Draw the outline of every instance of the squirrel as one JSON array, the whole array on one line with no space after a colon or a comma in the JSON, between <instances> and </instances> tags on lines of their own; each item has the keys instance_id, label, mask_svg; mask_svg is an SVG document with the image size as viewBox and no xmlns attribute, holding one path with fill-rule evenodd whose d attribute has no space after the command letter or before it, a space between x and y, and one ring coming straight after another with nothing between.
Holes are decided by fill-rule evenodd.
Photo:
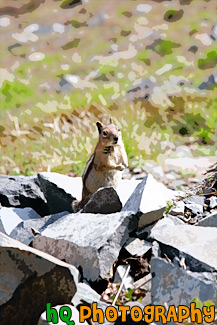
<instances>
[{"instance_id":1,"label":"squirrel","mask_svg":"<svg viewBox=\"0 0 217 325\"><path fill-rule=\"evenodd\" d=\"M88 161L84 171L82 175L82 183L83 187L82 192L82 197L81 201L73 201L73 210L76 212L81 209L88 202L90 198L99 188L113 186L111 187L117 188L122 175L121 171L128 166L128 161L127 156L121 134L121 132L117 126L113 124L112 118L110 118L110 125L105 125L98 121L96 124L99 134L99 139L97 144L93 153Z\"/></svg>"}]
</instances>

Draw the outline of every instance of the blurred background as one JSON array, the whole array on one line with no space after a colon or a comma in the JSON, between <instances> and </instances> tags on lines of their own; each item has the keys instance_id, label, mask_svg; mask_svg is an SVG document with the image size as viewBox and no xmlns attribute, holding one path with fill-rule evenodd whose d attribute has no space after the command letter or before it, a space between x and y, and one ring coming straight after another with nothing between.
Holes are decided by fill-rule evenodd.
<instances>
[{"instance_id":1,"label":"blurred background","mask_svg":"<svg viewBox=\"0 0 217 325\"><path fill-rule=\"evenodd\" d=\"M41 171L50 171L63 173L69 175L81 175L88 158L94 149L98 137L95 121L100 120L107 124L110 115L121 129L129 160L130 169L125 173L125 177L139 178L144 173L155 170L155 176L167 183L172 181L174 188L184 185L183 179L186 175L189 182L197 182L195 169L188 168L193 160L205 156L205 164L216 160L217 148L217 2L213 0L119 0L0 0L0 35L1 41L0 64L0 174L33 175ZM185 167L170 167L172 159ZM203 161L201 170L205 170Z\"/></svg>"}]
</instances>

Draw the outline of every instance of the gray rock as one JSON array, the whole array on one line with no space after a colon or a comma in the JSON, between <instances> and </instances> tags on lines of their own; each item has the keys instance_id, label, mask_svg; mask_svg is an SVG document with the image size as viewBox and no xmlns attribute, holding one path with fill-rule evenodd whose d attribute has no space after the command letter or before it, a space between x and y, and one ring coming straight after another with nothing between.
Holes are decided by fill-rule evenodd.
<instances>
[{"instance_id":1,"label":"gray rock","mask_svg":"<svg viewBox=\"0 0 217 325\"><path fill-rule=\"evenodd\" d=\"M210 209L215 209L213 208L217 207L217 197L215 196L213 196L208 199L206 200L210 203L209 204Z\"/></svg>"},{"instance_id":2,"label":"gray rock","mask_svg":"<svg viewBox=\"0 0 217 325\"><path fill-rule=\"evenodd\" d=\"M58 213L63 211L67 211L72 212L72 201L76 199L80 200L81 198L82 186L82 182L80 177L71 177L63 175L56 173L44 172L38 174L38 179L42 190L47 200L47 203L49 208L50 214Z\"/></svg>"},{"instance_id":3,"label":"gray rock","mask_svg":"<svg viewBox=\"0 0 217 325\"><path fill-rule=\"evenodd\" d=\"M181 252L186 256L192 271L200 270L205 271L217 270L217 228L207 227L197 227L189 225L175 225L171 223L172 221L165 218L157 223L152 229L151 232L150 237L159 242L165 245L172 247Z\"/></svg>"},{"instance_id":4,"label":"gray rock","mask_svg":"<svg viewBox=\"0 0 217 325\"><path fill-rule=\"evenodd\" d=\"M27 246L11 238L4 234L0 233L0 319L0 324L37 324L39 317L44 310L47 302L49 302L54 305L70 302L76 291L76 285L78 281L78 271L73 266L59 260L47 254Z\"/></svg>"},{"instance_id":5,"label":"gray rock","mask_svg":"<svg viewBox=\"0 0 217 325\"><path fill-rule=\"evenodd\" d=\"M80 319L80 315L78 310L73 306L68 304L63 304L65 305L58 305L54 307L50 307L53 308L55 308L57 316L58 316L58 325L61 325L72 324L68 321L74 321L74 324L79 325L87 325L89 324L85 321L81 323L79 320ZM39 321L38 320L38 325L44 325L48 324L52 325L54 324L52 320L48 322L46 319L47 319L46 309L41 315ZM67 308L67 319L68 323L65 323L67 322L61 320L59 316L60 309L63 308L63 310L66 310L65 307ZM70 315L69 313L71 313L71 317L68 316ZM68 314L68 310L70 310L70 311ZM54 312L55 314L55 311L51 311Z\"/></svg>"},{"instance_id":6,"label":"gray rock","mask_svg":"<svg viewBox=\"0 0 217 325\"><path fill-rule=\"evenodd\" d=\"M156 181L151 174L147 175L142 182L138 184L134 191L124 206L122 211L132 211L139 218L139 222L138 227L141 228L150 224L158 220L162 217L168 201L169 201L179 194L177 192L167 189L164 185Z\"/></svg>"},{"instance_id":7,"label":"gray rock","mask_svg":"<svg viewBox=\"0 0 217 325\"><path fill-rule=\"evenodd\" d=\"M100 302L101 296L96 292L88 285L85 283L81 283L80 281L77 286L77 290L71 302L74 306L78 308L78 306L83 304L92 305L93 302L96 302L100 304Z\"/></svg>"},{"instance_id":8,"label":"gray rock","mask_svg":"<svg viewBox=\"0 0 217 325\"><path fill-rule=\"evenodd\" d=\"M217 40L217 23L213 26L212 30L211 37L213 40Z\"/></svg>"},{"instance_id":9,"label":"gray rock","mask_svg":"<svg viewBox=\"0 0 217 325\"><path fill-rule=\"evenodd\" d=\"M49 224L51 224L65 215L69 214L69 213L65 211L60 213L43 217L43 218L25 220L19 223L13 230L10 234L10 238L11 237L17 240L18 240L24 244L29 245L35 237L33 233L32 229L37 233L39 233L43 231Z\"/></svg>"},{"instance_id":10,"label":"gray rock","mask_svg":"<svg viewBox=\"0 0 217 325\"><path fill-rule=\"evenodd\" d=\"M118 283L122 282L123 279L128 268L128 265L119 265L116 270L114 279L114 283ZM130 288L133 288L134 279L128 274L125 279L123 286L123 288L125 291Z\"/></svg>"},{"instance_id":11,"label":"gray rock","mask_svg":"<svg viewBox=\"0 0 217 325\"><path fill-rule=\"evenodd\" d=\"M137 186L141 181L137 180L131 180L133 179L128 180L124 179L125 180L121 180L116 190L119 197L121 201L123 206L124 206L127 201L132 194L135 189Z\"/></svg>"},{"instance_id":12,"label":"gray rock","mask_svg":"<svg viewBox=\"0 0 217 325\"><path fill-rule=\"evenodd\" d=\"M169 214L167 214L165 218L165 219L168 218L171 220L172 220L174 225L181 225L186 224L181 220L179 219L180 215L177 215L177 217Z\"/></svg>"},{"instance_id":13,"label":"gray rock","mask_svg":"<svg viewBox=\"0 0 217 325\"><path fill-rule=\"evenodd\" d=\"M188 203L190 204L185 204L185 208L186 208L191 211L191 213L195 216L202 215L203 213L203 206L195 203Z\"/></svg>"},{"instance_id":14,"label":"gray rock","mask_svg":"<svg viewBox=\"0 0 217 325\"><path fill-rule=\"evenodd\" d=\"M139 238L129 238L126 243L124 247L132 256L142 256L148 252L152 247L152 243L148 242L144 240L140 240Z\"/></svg>"},{"instance_id":15,"label":"gray rock","mask_svg":"<svg viewBox=\"0 0 217 325\"><path fill-rule=\"evenodd\" d=\"M215 212L214 212L209 215L205 218L200 220L200 221L197 222L196 226L209 227L217 227L217 211Z\"/></svg>"},{"instance_id":16,"label":"gray rock","mask_svg":"<svg viewBox=\"0 0 217 325\"><path fill-rule=\"evenodd\" d=\"M187 183L183 180L179 179L175 179L177 180L172 181L171 186L172 184L172 188L174 188L176 190L182 190L184 186L187 186Z\"/></svg>"},{"instance_id":17,"label":"gray rock","mask_svg":"<svg viewBox=\"0 0 217 325\"><path fill-rule=\"evenodd\" d=\"M34 247L51 254L72 264L82 268L84 278L94 281L100 276L105 277L109 271L112 265L118 256L120 250L128 238L128 226L133 214L126 212L121 212L119 213L104 215L106 214L84 214L86 213L71 214L63 217L47 227L41 234L43 236L36 236L33 241L33 247Z\"/></svg>"},{"instance_id":18,"label":"gray rock","mask_svg":"<svg viewBox=\"0 0 217 325\"><path fill-rule=\"evenodd\" d=\"M180 215L184 215L184 208L185 206L183 201L180 201L176 202L175 206L170 209L169 214L173 215L174 216Z\"/></svg>"},{"instance_id":19,"label":"gray rock","mask_svg":"<svg viewBox=\"0 0 217 325\"><path fill-rule=\"evenodd\" d=\"M203 196L195 195L184 199L183 202L186 204L191 204L193 203L198 204L203 206L205 203L205 197Z\"/></svg>"},{"instance_id":20,"label":"gray rock","mask_svg":"<svg viewBox=\"0 0 217 325\"><path fill-rule=\"evenodd\" d=\"M10 208L2 207L4 208L0 208L0 231L8 235L12 234L11 233L21 222L34 219L40 220L43 218L38 214L31 208Z\"/></svg>"},{"instance_id":21,"label":"gray rock","mask_svg":"<svg viewBox=\"0 0 217 325\"><path fill-rule=\"evenodd\" d=\"M170 263L163 259L158 257L156 257L151 259L152 281L152 287L151 292L153 305L164 305L164 302L167 302L168 306L173 305L177 306L182 305L189 306L192 301L192 298L195 297L199 298L203 302L209 300L213 301L216 306L217 302L217 287L215 279L215 274L211 275L212 279L213 280L207 279L206 273L201 273L198 279L198 273L187 271Z\"/></svg>"},{"instance_id":22,"label":"gray rock","mask_svg":"<svg viewBox=\"0 0 217 325\"><path fill-rule=\"evenodd\" d=\"M214 88L215 86L216 88L217 82L217 73L216 75L212 74L208 77L208 80L203 82L203 83L200 84L198 88L202 90L204 89L208 89L209 90Z\"/></svg>"},{"instance_id":23,"label":"gray rock","mask_svg":"<svg viewBox=\"0 0 217 325\"><path fill-rule=\"evenodd\" d=\"M0 175L0 204L5 207L12 207L21 208L30 207L36 211L39 215L43 216L48 214L48 210L45 197L39 186L38 182L37 177L31 176L33 177L17 176L10 176Z\"/></svg>"},{"instance_id":24,"label":"gray rock","mask_svg":"<svg viewBox=\"0 0 217 325\"><path fill-rule=\"evenodd\" d=\"M87 203L80 212L85 213L97 213L106 214L118 212L122 209L122 204L117 193L113 187L108 187L106 188L101 188L99 189L95 192Z\"/></svg>"}]
</instances>

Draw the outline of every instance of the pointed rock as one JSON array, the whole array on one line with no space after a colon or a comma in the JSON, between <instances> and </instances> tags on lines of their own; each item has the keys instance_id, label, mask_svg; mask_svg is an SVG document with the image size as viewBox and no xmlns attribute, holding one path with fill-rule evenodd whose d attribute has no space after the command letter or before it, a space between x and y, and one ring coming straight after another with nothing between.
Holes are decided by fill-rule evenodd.
<instances>
[{"instance_id":1,"label":"pointed rock","mask_svg":"<svg viewBox=\"0 0 217 325\"><path fill-rule=\"evenodd\" d=\"M38 174L38 179L42 190L46 198L50 213L51 214L60 213L58 212L67 211L72 212L72 201L76 199L80 200L81 196L82 186L81 177L71 177L56 173L47 172L43 172Z\"/></svg>"},{"instance_id":2,"label":"pointed rock","mask_svg":"<svg viewBox=\"0 0 217 325\"><path fill-rule=\"evenodd\" d=\"M150 224L162 218L164 212L167 205L167 202L175 198L179 193L179 192L168 189L161 183L157 182L151 174L148 174L143 180L142 182L138 184L134 191L124 206L122 211L131 211L139 217L139 222L138 227L141 228Z\"/></svg>"},{"instance_id":3,"label":"pointed rock","mask_svg":"<svg viewBox=\"0 0 217 325\"><path fill-rule=\"evenodd\" d=\"M97 213L106 214L118 212L122 209L122 204L117 193L113 187L107 187L105 188L101 188L99 189L95 192L87 203L80 212L85 213Z\"/></svg>"}]
</instances>

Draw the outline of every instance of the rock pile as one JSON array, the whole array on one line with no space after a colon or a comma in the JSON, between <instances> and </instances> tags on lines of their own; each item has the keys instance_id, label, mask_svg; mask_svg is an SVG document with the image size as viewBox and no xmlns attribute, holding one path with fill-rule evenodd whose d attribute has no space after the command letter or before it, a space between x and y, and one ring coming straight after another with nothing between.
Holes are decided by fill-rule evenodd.
<instances>
[{"instance_id":1,"label":"rock pile","mask_svg":"<svg viewBox=\"0 0 217 325\"><path fill-rule=\"evenodd\" d=\"M127 305L127 292L132 304L139 305L138 299L142 297L141 306L152 304L159 305L189 305L195 296L202 301L210 300L217 305L217 287L215 278L217 274L217 199L215 194L201 195L194 195L180 199L185 196L183 192L172 191L149 174L141 180L133 180L123 179L117 191L112 188L103 188L97 191L83 209L75 214L72 210L72 200L80 199L82 183L79 177L70 177L55 173L41 173L36 177L22 177L0 176L0 270L0 324L46 324L46 304L50 303L52 307L72 306L72 317L77 319L81 304L89 306L95 301L104 311L112 301L112 295L117 292L116 286L125 278L123 290L119 295L118 302ZM133 324L132 320L127 316L127 324ZM120 324L119 318L113 324Z\"/></svg>"}]
</instances>

